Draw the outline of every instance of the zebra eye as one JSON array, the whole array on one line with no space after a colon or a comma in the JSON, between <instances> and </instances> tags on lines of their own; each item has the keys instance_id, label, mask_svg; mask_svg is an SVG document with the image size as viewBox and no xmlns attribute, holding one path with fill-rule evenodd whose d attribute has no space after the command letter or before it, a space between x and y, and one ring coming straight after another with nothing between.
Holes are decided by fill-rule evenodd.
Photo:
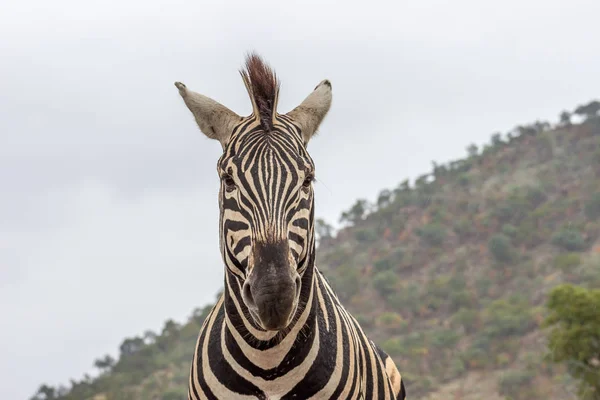
<instances>
[{"instance_id":1,"label":"zebra eye","mask_svg":"<svg viewBox=\"0 0 600 400\"><path fill-rule=\"evenodd\" d=\"M314 179L314 176L310 175L308 175L305 179L303 183L303 187L306 188L310 187L310 186Z\"/></svg>"},{"instance_id":2,"label":"zebra eye","mask_svg":"<svg viewBox=\"0 0 600 400\"><path fill-rule=\"evenodd\" d=\"M224 181L226 191L230 192L234 190L235 188L235 182L232 176L228 174L227 174L222 177L223 183Z\"/></svg>"}]
</instances>

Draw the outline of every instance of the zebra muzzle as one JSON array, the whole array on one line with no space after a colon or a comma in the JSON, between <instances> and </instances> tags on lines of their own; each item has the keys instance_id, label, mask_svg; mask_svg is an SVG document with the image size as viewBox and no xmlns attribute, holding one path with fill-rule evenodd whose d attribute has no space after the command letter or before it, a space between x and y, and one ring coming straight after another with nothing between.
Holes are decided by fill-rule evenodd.
<instances>
[{"instance_id":1,"label":"zebra muzzle","mask_svg":"<svg viewBox=\"0 0 600 400\"><path fill-rule=\"evenodd\" d=\"M289 276L272 276L267 279L245 282L243 286L242 296L245 303L254 318L258 324L267 330L280 330L288 326L292 319L296 310L301 286L301 279L298 274L293 278Z\"/></svg>"}]
</instances>

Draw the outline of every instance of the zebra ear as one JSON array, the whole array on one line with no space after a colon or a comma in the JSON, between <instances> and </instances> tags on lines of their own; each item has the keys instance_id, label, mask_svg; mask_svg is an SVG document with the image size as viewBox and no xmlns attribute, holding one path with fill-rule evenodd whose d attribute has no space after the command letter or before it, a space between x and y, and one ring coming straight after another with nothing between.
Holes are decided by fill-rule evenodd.
<instances>
[{"instance_id":1,"label":"zebra ear","mask_svg":"<svg viewBox=\"0 0 600 400\"><path fill-rule=\"evenodd\" d=\"M309 142L310 138L315 134L319 126L328 112L330 108L332 100L332 88L329 80L323 80L316 87L312 93L307 96L301 104L286 114L296 122L300 127L304 140L305 145Z\"/></svg>"},{"instance_id":2,"label":"zebra ear","mask_svg":"<svg viewBox=\"0 0 600 400\"><path fill-rule=\"evenodd\" d=\"M240 116L221 104L205 96L190 90L182 82L175 82L175 85L189 110L191 111L201 131L209 138L218 140L221 144L224 149L228 142L235 125L243 119Z\"/></svg>"}]
</instances>

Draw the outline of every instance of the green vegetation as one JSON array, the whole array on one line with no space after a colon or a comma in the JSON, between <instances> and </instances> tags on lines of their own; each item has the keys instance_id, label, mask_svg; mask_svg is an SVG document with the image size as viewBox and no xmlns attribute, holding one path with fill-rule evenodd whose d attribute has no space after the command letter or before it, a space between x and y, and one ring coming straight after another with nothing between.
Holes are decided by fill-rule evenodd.
<instances>
[{"instance_id":1,"label":"green vegetation","mask_svg":"<svg viewBox=\"0 0 600 400\"><path fill-rule=\"evenodd\" d=\"M382 190L373 205L362 198L340 216L343 227L336 232L325 220L315 221L319 244L317 264L370 337L393 357L403 376L411 399L459 398L452 388L483 379L492 384L469 386L478 393L465 399L495 398L524 399L569 398L570 385L578 385L581 399L598 399L600 324L600 108L593 102L562 113L555 127L544 121L518 127L505 134L495 134L487 145L469 145L466 158L442 164L433 163L433 170L412 182L398 177L398 187ZM99 375L72 380L68 388L41 386L35 400L168 400L185 399L189 367L199 329L210 309L210 305L195 310L185 322L167 321L162 330L123 340L117 360L104 356L93 362ZM581 123L574 122L573 114L583 118Z\"/></svg>"},{"instance_id":2,"label":"green vegetation","mask_svg":"<svg viewBox=\"0 0 600 400\"><path fill-rule=\"evenodd\" d=\"M545 324L554 328L549 335L549 352L548 356L553 362L566 362L568 371L579 383L579 393L582 399L591 400L600 400L600 289L589 289L566 284L554 288L550 294L548 302L550 313L546 319Z\"/></svg>"},{"instance_id":3,"label":"green vegetation","mask_svg":"<svg viewBox=\"0 0 600 400\"><path fill-rule=\"evenodd\" d=\"M501 233L492 236L488 243L488 247L490 252L497 261L504 263L508 263L514 259L514 252L512 248L511 240L505 235Z\"/></svg>"}]
</instances>

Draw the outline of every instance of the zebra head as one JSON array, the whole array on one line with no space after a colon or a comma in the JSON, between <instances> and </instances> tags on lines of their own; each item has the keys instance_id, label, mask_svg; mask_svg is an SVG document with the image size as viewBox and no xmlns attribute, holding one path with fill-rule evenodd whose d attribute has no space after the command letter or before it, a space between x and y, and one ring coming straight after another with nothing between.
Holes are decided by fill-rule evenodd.
<instances>
[{"instance_id":1,"label":"zebra head","mask_svg":"<svg viewBox=\"0 0 600 400\"><path fill-rule=\"evenodd\" d=\"M236 299L242 315L250 315L256 327L276 332L291 324L298 306L303 284L302 275L313 262L314 253L313 192L314 165L306 147L330 108L332 96L330 81L324 80L307 96L301 104L286 114L279 114L276 109L279 91L279 83L274 72L256 55L249 55L241 74L254 109L250 117L241 117L212 99L190 90L179 81L175 84L202 132L207 136L220 142L224 151L217 164L217 171L221 180L219 195L220 217L220 248L226 268L226 291Z\"/></svg>"}]
</instances>

